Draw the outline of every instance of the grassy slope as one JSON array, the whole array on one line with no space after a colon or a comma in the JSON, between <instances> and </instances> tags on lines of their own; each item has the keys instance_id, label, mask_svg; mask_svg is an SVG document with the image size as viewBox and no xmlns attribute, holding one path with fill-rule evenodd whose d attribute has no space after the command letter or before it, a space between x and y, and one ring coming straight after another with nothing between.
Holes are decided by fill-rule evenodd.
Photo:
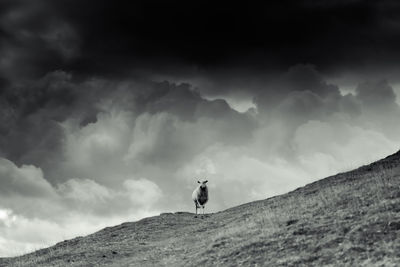
<instances>
[{"instance_id":1,"label":"grassy slope","mask_svg":"<svg viewBox=\"0 0 400 267\"><path fill-rule=\"evenodd\" d=\"M208 265L267 265L272 266L303 265L326 265L330 264L342 266L367 265L377 265L394 266L400 262L400 152L379 161L347 173L343 173L323 179L283 195L238 206L224 211L195 218L192 213L169 213L104 229L91 235L62 242L52 247L19 257L0 260L0 265L25 266L105 265L118 266L163 265L174 266L203 264Z\"/></svg>"}]
</instances>

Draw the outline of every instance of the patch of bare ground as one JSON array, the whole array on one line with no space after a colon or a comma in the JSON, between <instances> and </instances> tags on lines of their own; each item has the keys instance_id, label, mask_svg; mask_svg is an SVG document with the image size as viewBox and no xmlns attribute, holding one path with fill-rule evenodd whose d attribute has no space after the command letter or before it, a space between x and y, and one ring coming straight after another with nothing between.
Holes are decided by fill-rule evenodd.
<instances>
[{"instance_id":1,"label":"patch of bare ground","mask_svg":"<svg viewBox=\"0 0 400 267\"><path fill-rule=\"evenodd\" d=\"M283 195L238 206L218 213L195 217L192 213L181 212L163 214L138 221L107 228L91 235L61 242L52 247L18 257L0 259L0 266L192 266L198 265L209 266L319 266L323 265L340 266L397 266L400 260L400 152L382 160L355 170L326 178Z\"/></svg>"}]
</instances>

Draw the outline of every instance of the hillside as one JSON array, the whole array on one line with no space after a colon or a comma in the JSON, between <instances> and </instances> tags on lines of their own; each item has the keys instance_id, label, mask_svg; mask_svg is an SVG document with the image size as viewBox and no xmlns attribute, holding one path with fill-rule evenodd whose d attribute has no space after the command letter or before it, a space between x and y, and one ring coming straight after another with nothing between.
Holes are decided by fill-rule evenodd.
<instances>
[{"instance_id":1,"label":"hillside","mask_svg":"<svg viewBox=\"0 0 400 267\"><path fill-rule=\"evenodd\" d=\"M158 266L221 265L225 266L250 265L284 266L293 265L325 265L350 266L359 265L394 266L400 263L400 151L395 154L376 162L349 172L338 174L310 184L286 194L263 200L249 203L216 213L195 218L193 213L180 212L164 214L107 228L90 235L61 242L52 247L40 250L20 257L0 259L0 266L89 266L98 265L121 266Z\"/></svg>"}]
</instances>

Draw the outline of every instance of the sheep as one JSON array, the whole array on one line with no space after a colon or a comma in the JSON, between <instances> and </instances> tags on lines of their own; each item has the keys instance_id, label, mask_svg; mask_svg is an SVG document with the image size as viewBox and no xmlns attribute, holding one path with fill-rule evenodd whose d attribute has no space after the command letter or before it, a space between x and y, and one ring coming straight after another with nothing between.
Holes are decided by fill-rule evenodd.
<instances>
[{"instance_id":1,"label":"sheep","mask_svg":"<svg viewBox=\"0 0 400 267\"><path fill-rule=\"evenodd\" d=\"M199 180L198 182L200 185L194 190L192 194L192 198L195 204L196 212L196 216L197 214L197 210L198 208L202 208L203 210L203 215L204 213L204 205L207 203L208 199L208 189L206 183L208 182L207 180L200 182Z\"/></svg>"}]
</instances>

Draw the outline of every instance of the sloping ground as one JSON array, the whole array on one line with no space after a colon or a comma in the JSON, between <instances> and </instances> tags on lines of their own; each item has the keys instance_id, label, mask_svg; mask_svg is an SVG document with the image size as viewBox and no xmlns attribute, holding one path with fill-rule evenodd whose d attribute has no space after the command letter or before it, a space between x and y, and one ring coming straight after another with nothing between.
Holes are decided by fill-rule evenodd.
<instances>
[{"instance_id":1,"label":"sloping ground","mask_svg":"<svg viewBox=\"0 0 400 267\"><path fill-rule=\"evenodd\" d=\"M138 222L126 223L113 227L106 228L91 235L62 242L52 247L19 257L0 259L0 266L94 266L99 265L122 266L190 266L194 265L211 266L264 265L268 266L313 265L357 266L361 265L394 266L400 264L400 151L382 160L350 172L340 174L323 179L284 195L246 204L213 214L196 217L191 213L170 213L144 219Z\"/></svg>"}]
</instances>

